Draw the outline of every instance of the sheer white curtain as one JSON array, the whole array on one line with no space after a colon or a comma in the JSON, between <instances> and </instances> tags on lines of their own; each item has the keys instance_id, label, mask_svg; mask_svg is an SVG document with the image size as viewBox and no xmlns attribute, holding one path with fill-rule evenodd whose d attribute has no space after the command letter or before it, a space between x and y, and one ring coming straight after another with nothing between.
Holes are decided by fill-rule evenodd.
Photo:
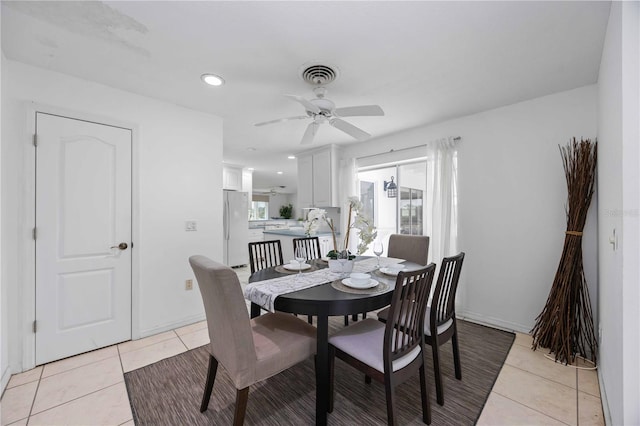
<instances>
[{"instance_id":1,"label":"sheer white curtain","mask_svg":"<svg viewBox=\"0 0 640 426\"><path fill-rule=\"evenodd\" d=\"M427 233L430 237L430 259L439 264L443 257L457 254L457 146L460 138L444 138L427 143L428 166L427 191L427 207L429 211L427 215Z\"/></svg>"}]
</instances>

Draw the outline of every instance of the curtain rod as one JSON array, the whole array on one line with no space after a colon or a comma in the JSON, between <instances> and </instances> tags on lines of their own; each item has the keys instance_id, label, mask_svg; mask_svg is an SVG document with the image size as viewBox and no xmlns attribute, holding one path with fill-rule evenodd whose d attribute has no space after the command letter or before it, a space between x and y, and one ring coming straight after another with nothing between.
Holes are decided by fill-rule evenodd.
<instances>
[{"instance_id":1,"label":"curtain rod","mask_svg":"<svg viewBox=\"0 0 640 426\"><path fill-rule=\"evenodd\" d=\"M388 151L380 153L373 154L367 155L361 157L357 157L357 159L363 159L378 156L382 154L384 154L394 152L400 152L408 150L412 150L418 148L426 147L429 144L422 144L420 145L397 149L393 149L393 148ZM459 141L462 139L460 136L452 137L453 141Z\"/></svg>"}]
</instances>

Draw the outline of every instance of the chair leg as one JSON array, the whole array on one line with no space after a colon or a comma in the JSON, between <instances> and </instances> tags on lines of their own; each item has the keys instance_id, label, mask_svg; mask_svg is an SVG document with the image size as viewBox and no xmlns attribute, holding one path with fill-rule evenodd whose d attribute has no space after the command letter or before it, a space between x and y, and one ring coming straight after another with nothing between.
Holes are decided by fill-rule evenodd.
<instances>
[{"instance_id":1,"label":"chair leg","mask_svg":"<svg viewBox=\"0 0 640 426\"><path fill-rule=\"evenodd\" d=\"M335 349L331 346L329 346L329 354L328 352L329 360L329 398L327 412L330 413L333 411L334 397L334 377L335 355Z\"/></svg>"},{"instance_id":2,"label":"chair leg","mask_svg":"<svg viewBox=\"0 0 640 426\"><path fill-rule=\"evenodd\" d=\"M308 322L309 324L313 324L313 317L310 315L308 315Z\"/></svg>"},{"instance_id":3,"label":"chair leg","mask_svg":"<svg viewBox=\"0 0 640 426\"><path fill-rule=\"evenodd\" d=\"M432 350L433 358L434 376L436 385L436 389L437 401L440 406L444 405L443 386L442 379L439 362L439 343L435 336L432 340Z\"/></svg>"},{"instance_id":4,"label":"chair leg","mask_svg":"<svg viewBox=\"0 0 640 426\"><path fill-rule=\"evenodd\" d=\"M362 315L363 315L363 319L366 319L367 317L367 312L363 312Z\"/></svg>"},{"instance_id":5,"label":"chair leg","mask_svg":"<svg viewBox=\"0 0 640 426\"><path fill-rule=\"evenodd\" d=\"M452 342L454 361L455 372L455 376L458 380L462 380L461 369L460 356L458 343L457 332L456 328L452 337ZM455 328L455 322L454 325Z\"/></svg>"},{"instance_id":6,"label":"chair leg","mask_svg":"<svg viewBox=\"0 0 640 426\"><path fill-rule=\"evenodd\" d=\"M349 325L349 319L348 315L345 315L344 318L344 325L347 326Z\"/></svg>"},{"instance_id":7,"label":"chair leg","mask_svg":"<svg viewBox=\"0 0 640 426\"><path fill-rule=\"evenodd\" d=\"M200 408L200 412L206 411L208 407L213 386L215 381L217 370L218 365L218 361L210 354L209 363L207 377L203 396Z\"/></svg>"},{"instance_id":8,"label":"chair leg","mask_svg":"<svg viewBox=\"0 0 640 426\"><path fill-rule=\"evenodd\" d=\"M395 412L395 393L394 384L392 381L391 375L385 373L385 388L387 411L388 426L394 426L396 417Z\"/></svg>"},{"instance_id":9,"label":"chair leg","mask_svg":"<svg viewBox=\"0 0 640 426\"><path fill-rule=\"evenodd\" d=\"M423 364L420 368L419 374L420 374L421 397L423 417L423 422L426 424L431 424L431 410L428 391L428 388L426 384L426 369L425 367L426 363L423 355Z\"/></svg>"},{"instance_id":10,"label":"chair leg","mask_svg":"<svg viewBox=\"0 0 640 426\"><path fill-rule=\"evenodd\" d=\"M247 406L249 387L237 390L236 397L236 403L234 417L234 426L242 426L244 422L245 415Z\"/></svg>"}]
</instances>

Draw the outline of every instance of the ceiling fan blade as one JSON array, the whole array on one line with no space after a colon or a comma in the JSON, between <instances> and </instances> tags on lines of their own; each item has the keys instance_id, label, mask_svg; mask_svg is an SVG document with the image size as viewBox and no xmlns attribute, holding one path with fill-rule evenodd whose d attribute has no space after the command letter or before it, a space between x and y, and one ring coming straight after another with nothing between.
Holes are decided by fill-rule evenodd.
<instances>
[{"instance_id":1,"label":"ceiling fan blade","mask_svg":"<svg viewBox=\"0 0 640 426\"><path fill-rule=\"evenodd\" d=\"M340 117L361 116L384 116L384 112L380 106L376 105L363 105L361 106L355 106L339 108L335 108L335 114Z\"/></svg>"},{"instance_id":2,"label":"ceiling fan blade","mask_svg":"<svg viewBox=\"0 0 640 426\"><path fill-rule=\"evenodd\" d=\"M329 122L331 125L357 139L357 140L362 141L366 140L371 137L371 135L355 126L339 118L332 118Z\"/></svg>"},{"instance_id":3,"label":"ceiling fan blade","mask_svg":"<svg viewBox=\"0 0 640 426\"><path fill-rule=\"evenodd\" d=\"M290 117L272 120L264 122L262 122L254 124L254 126L261 126L275 123L288 121L292 120L305 119L310 117L306 115L302 116L300 116Z\"/></svg>"},{"instance_id":4,"label":"ceiling fan blade","mask_svg":"<svg viewBox=\"0 0 640 426\"><path fill-rule=\"evenodd\" d=\"M312 143L318 128L320 124L313 122L308 125L306 130L301 141L301 144L307 144Z\"/></svg>"},{"instance_id":5,"label":"ceiling fan blade","mask_svg":"<svg viewBox=\"0 0 640 426\"><path fill-rule=\"evenodd\" d=\"M300 96L294 95L283 95L290 98L300 103L305 107L306 111L309 111L313 113L318 114L321 112L320 108L315 105L306 99Z\"/></svg>"}]
</instances>

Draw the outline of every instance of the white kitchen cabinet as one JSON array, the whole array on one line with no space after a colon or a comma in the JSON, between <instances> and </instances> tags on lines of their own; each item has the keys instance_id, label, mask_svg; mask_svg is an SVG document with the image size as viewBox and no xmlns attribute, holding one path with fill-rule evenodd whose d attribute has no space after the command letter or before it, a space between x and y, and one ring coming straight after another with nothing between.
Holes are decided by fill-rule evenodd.
<instances>
[{"instance_id":1,"label":"white kitchen cabinet","mask_svg":"<svg viewBox=\"0 0 640 426\"><path fill-rule=\"evenodd\" d=\"M242 191L242 179L243 175L242 168L233 166L223 165L223 189L228 190Z\"/></svg>"},{"instance_id":2,"label":"white kitchen cabinet","mask_svg":"<svg viewBox=\"0 0 640 426\"><path fill-rule=\"evenodd\" d=\"M326 257L328 252L334 249L333 244L333 238L330 236L319 236L319 242L321 255L322 257Z\"/></svg>"},{"instance_id":3,"label":"white kitchen cabinet","mask_svg":"<svg viewBox=\"0 0 640 426\"><path fill-rule=\"evenodd\" d=\"M298 205L300 208L313 207L313 160L312 156L298 157L298 187L297 191L298 197Z\"/></svg>"},{"instance_id":4,"label":"white kitchen cabinet","mask_svg":"<svg viewBox=\"0 0 640 426\"><path fill-rule=\"evenodd\" d=\"M335 147L330 147L298 155L298 204L301 208L310 207L334 207L338 205L337 182L337 153Z\"/></svg>"},{"instance_id":5,"label":"white kitchen cabinet","mask_svg":"<svg viewBox=\"0 0 640 426\"><path fill-rule=\"evenodd\" d=\"M262 229L253 229L249 228L248 241L251 242L259 242L264 240L263 231Z\"/></svg>"}]
</instances>

